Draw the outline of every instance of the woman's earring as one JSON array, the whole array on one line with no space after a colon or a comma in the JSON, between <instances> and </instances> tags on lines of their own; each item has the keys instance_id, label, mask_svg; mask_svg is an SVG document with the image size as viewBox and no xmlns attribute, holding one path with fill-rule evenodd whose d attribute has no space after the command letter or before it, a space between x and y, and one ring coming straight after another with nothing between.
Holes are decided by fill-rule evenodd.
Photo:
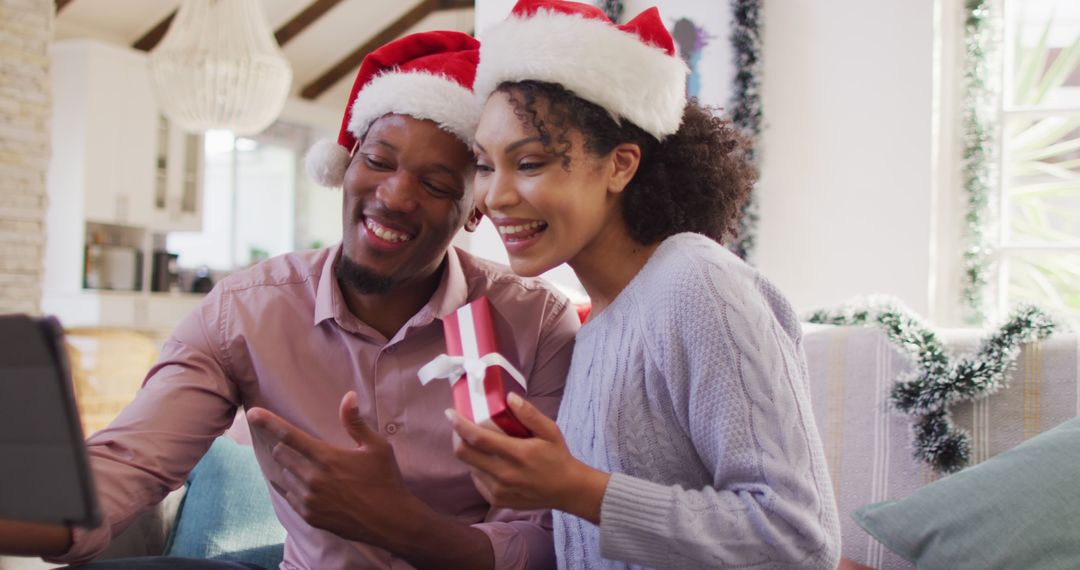
<instances>
[{"instance_id":1,"label":"woman's earring","mask_svg":"<svg viewBox=\"0 0 1080 570\"><path fill-rule=\"evenodd\" d=\"M474 209L470 217L466 222L464 228L468 232L473 232L478 228L479 224L483 217L483 215L478 209Z\"/></svg>"}]
</instances>

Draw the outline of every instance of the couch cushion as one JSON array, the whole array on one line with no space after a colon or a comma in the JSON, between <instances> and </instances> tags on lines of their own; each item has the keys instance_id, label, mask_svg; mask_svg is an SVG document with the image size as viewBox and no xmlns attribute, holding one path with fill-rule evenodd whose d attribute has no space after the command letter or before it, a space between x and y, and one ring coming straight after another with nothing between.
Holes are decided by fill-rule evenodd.
<instances>
[{"instance_id":1,"label":"couch cushion","mask_svg":"<svg viewBox=\"0 0 1080 570\"><path fill-rule=\"evenodd\" d=\"M884 502L860 508L854 515L859 524L890 549L922 568L978 569L991 568L1066 569L1080 568L1080 541L1075 539L1080 516L1080 417L1067 422L987 461L937 481L901 500Z\"/></svg>"},{"instance_id":2,"label":"couch cushion","mask_svg":"<svg viewBox=\"0 0 1080 570\"><path fill-rule=\"evenodd\" d=\"M277 568L283 557L283 545L286 533L276 517L266 484L251 448L234 442L226 437L219 437L189 476L187 492L166 554L170 556L249 562L268 568Z\"/></svg>"}]
</instances>

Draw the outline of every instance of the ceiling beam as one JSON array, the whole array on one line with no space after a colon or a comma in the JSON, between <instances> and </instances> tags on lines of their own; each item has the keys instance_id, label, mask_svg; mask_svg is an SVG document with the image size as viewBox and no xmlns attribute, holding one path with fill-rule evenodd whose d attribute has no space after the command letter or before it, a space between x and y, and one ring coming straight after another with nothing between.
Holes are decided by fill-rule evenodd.
<instances>
[{"instance_id":1,"label":"ceiling beam","mask_svg":"<svg viewBox=\"0 0 1080 570\"><path fill-rule=\"evenodd\" d=\"M366 55L381 46L395 39L429 15L439 9L445 0L422 0L419 4L396 20L361 46L331 67L316 79L304 86L301 92L301 96L306 99L315 99L360 65Z\"/></svg>"},{"instance_id":2,"label":"ceiling beam","mask_svg":"<svg viewBox=\"0 0 1080 570\"><path fill-rule=\"evenodd\" d=\"M317 0L275 32L275 38L280 46L283 46L342 0ZM173 11L134 43L132 47L142 51L150 51L162 40L177 12ZM57 2L69 2L73 0L57 0Z\"/></svg>"},{"instance_id":3,"label":"ceiling beam","mask_svg":"<svg viewBox=\"0 0 1080 570\"><path fill-rule=\"evenodd\" d=\"M299 14L278 29L275 33L275 38L280 46L284 46L288 42L321 17L342 0L317 0Z\"/></svg>"},{"instance_id":4,"label":"ceiling beam","mask_svg":"<svg viewBox=\"0 0 1080 570\"><path fill-rule=\"evenodd\" d=\"M74 0L55 0L55 5L56 13L58 14L69 4Z\"/></svg>"},{"instance_id":5,"label":"ceiling beam","mask_svg":"<svg viewBox=\"0 0 1080 570\"><path fill-rule=\"evenodd\" d=\"M168 29L177 12L175 10L167 16L135 42L132 47L142 51L150 51L157 45L164 36Z\"/></svg>"}]
</instances>

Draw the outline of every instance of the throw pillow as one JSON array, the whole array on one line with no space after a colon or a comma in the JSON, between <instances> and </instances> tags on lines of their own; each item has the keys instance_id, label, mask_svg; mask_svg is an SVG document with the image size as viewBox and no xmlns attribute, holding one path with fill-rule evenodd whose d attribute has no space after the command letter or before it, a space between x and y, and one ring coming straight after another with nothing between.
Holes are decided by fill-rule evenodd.
<instances>
[{"instance_id":1,"label":"throw pillow","mask_svg":"<svg viewBox=\"0 0 1080 570\"><path fill-rule=\"evenodd\" d=\"M277 568L282 560L286 533L273 510L268 489L251 447L239 445L226 437L219 437L191 473L187 483L188 488L175 525L173 535L165 554L171 556L253 563L268 569Z\"/></svg>"},{"instance_id":2,"label":"throw pillow","mask_svg":"<svg viewBox=\"0 0 1080 570\"><path fill-rule=\"evenodd\" d=\"M925 486L904 499L864 506L853 514L857 523L892 551L925 569L984 569L988 568L1071 569L1080 568L1080 544L1075 535L1080 523L1080 417L1066 422L984 462Z\"/></svg>"}]
</instances>

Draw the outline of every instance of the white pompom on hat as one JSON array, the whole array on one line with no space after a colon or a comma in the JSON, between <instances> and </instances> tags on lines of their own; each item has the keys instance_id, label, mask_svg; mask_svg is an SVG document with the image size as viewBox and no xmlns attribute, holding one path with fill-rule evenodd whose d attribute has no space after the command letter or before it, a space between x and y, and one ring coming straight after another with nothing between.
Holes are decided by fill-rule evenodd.
<instances>
[{"instance_id":1,"label":"white pompom on hat","mask_svg":"<svg viewBox=\"0 0 1080 570\"><path fill-rule=\"evenodd\" d=\"M471 91L475 76L479 52L479 42L467 34L450 31L434 31L412 34L389 43L368 54L362 62L348 101L337 141L327 139L318 141L309 149L305 161L308 175L321 186L342 187L353 149L374 121L387 114L393 113L431 120L470 146L482 110Z\"/></svg>"},{"instance_id":2,"label":"white pompom on hat","mask_svg":"<svg viewBox=\"0 0 1080 570\"><path fill-rule=\"evenodd\" d=\"M657 8L649 8L624 25L616 25L598 8L591 5L560 0L519 0L509 18L482 31L479 63L474 89L478 98L484 102L501 83L533 80L559 84L583 99L603 107L617 120L628 120L660 140L678 131L687 100L685 84L689 69L676 52L674 40L664 25Z\"/></svg>"}]
</instances>

